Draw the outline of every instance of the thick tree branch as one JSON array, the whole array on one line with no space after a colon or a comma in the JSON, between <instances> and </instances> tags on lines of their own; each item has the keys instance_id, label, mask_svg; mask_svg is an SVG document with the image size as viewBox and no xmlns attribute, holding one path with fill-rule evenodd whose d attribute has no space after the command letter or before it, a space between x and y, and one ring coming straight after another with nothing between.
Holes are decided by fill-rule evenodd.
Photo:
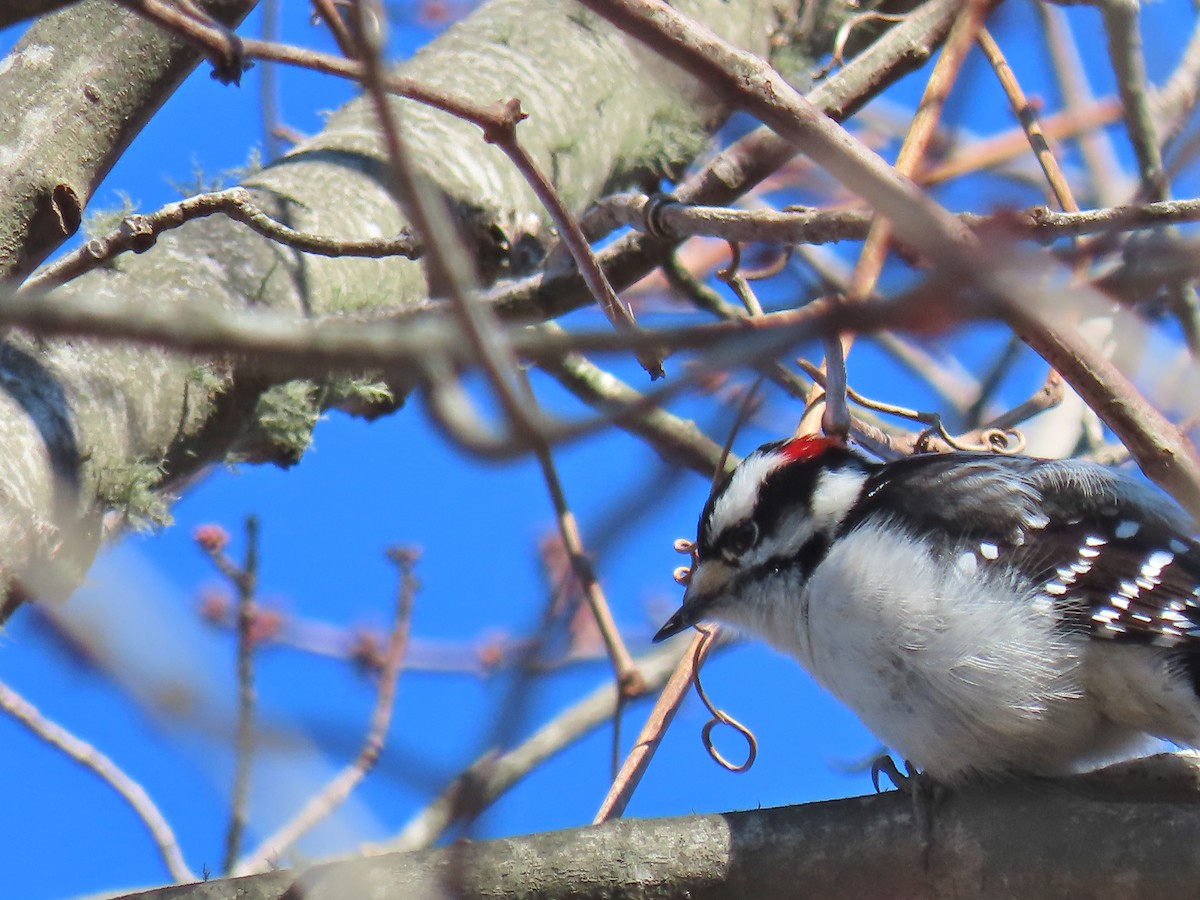
<instances>
[{"instance_id":1,"label":"thick tree branch","mask_svg":"<svg viewBox=\"0 0 1200 900\"><path fill-rule=\"evenodd\" d=\"M810 91L806 99L834 120L843 121L900 76L921 66L947 35L961 0L932 0L923 4L851 62ZM737 141L678 186L674 196L685 203L726 204L747 192L798 153L796 146L764 125ZM491 296L498 309L517 317L556 315L581 307L590 298L578 273L550 268L546 272L498 285ZM611 282L620 290L634 283L665 261L674 245L659 238L635 234L617 240L598 255Z\"/></svg>"},{"instance_id":2,"label":"thick tree branch","mask_svg":"<svg viewBox=\"0 0 1200 900\"><path fill-rule=\"evenodd\" d=\"M0 278L19 278L29 273L79 227L83 210L97 185L138 133L202 57L195 48L106 0L87 0L41 18L31 26L0 67L0 147L4 148L0 179ZM254 5L254 0L204 0L199 4L216 19L228 25L238 24Z\"/></svg>"},{"instance_id":3,"label":"thick tree branch","mask_svg":"<svg viewBox=\"0 0 1200 900\"><path fill-rule=\"evenodd\" d=\"M143 900L341 900L346 897L401 898L417 897L576 898L793 898L798 895L863 900L904 897L974 900L989 895L1054 900L1064 897L1135 900L1191 895L1200 861L1200 847L1193 837L1200 828L1200 805L1194 802L1198 776L1190 758L1168 755L1082 778L956 791L935 802L927 832L915 818L912 798L898 792L783 808L677 818L616 820L600 826L319 865L300 873L276 872L254 877L164 888L131 896Z\"/></svg>"}]
</instances>

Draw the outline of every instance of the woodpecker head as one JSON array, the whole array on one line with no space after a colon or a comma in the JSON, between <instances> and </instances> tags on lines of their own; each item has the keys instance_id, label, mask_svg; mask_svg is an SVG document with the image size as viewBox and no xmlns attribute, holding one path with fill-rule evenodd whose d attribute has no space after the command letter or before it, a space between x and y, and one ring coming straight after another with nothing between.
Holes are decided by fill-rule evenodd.
<instances>
[{"instance_id":1,"label":"woodpecker head","mask_svg":"<svg viewBox=\"0 0 1200 900\"><path fill-rule=\"evenodd\" d=\"M763 588L781 577L800 585L823 558L837 529L856 502L872 466L834 440L811 435L764 444L753 452L714 489L699 519L696 547L697 563L690 577L682 605L653 638L659 642L703 620L724 620L737 624L752 616L743 606L780 594Z\"/></svg>"}]
</instances>

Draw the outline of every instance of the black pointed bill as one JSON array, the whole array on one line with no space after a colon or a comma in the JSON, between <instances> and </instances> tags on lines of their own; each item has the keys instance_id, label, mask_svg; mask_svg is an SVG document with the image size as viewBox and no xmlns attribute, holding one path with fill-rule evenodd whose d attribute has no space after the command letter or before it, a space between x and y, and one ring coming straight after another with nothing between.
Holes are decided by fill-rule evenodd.
<instances>
[{"instance_id":1,"label":"black pointed bill","mask_svg":"<svg viewBox=\"0 0 1200 900\"><path fill-rule=\"evenodd\" d=\"M681 606L656 633L653 639L655 643L665 640L701 622L712 618L711 613L723 595L732 573L728 566L717 560L709 560L701 564L693 571Z\"/></svg>"},{"instance_id":2,"label":"black pointed bill","mask_svg":"<svg viewBox=\"0 0 1200 900\"><path fill-rule=\"evenodd\" d=\"M695 624L696 620L693 615L695 609L685 605L674 613L652 638L652 643L658 643L676 635Z\"/></svg>"}]
</instances>

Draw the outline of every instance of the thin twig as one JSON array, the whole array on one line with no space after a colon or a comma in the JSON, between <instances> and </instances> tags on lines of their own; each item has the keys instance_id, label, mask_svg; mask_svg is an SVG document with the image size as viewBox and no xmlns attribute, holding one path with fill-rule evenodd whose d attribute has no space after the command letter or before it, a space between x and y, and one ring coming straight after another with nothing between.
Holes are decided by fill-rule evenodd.
<instances>
[{"instance_id":1,"label":"thin twig","mask_svg":"<svg viewBox=\"0 0 1200 900\"><path fill-rule=\"evenodd\" d=\"M975 400L964 412L963 417L965 424L969 427L973 427L981 421L985 410L1002 383L1018 360L1024 345L1016 335L1011 335L997 357L985 370L980 380Z\"/></svg>"},{"instance_id":2,"label":"thin twig","mask_svg":"<svg viewBox=\"0 0 1200 900\"><path fill-rule=\"evenodd\" d=\"M272 63L266 63L259 68L259 86L260 108L266 161L270 162L281 154L282 148L277 133L279 121L279 104L277 66ZM278 33L279 17L281 0L265 0L261 5L261 34L264 41L273 43Z\"/></svg>"},{"instance_id":3,"label":"thin twig","mask_svg":"<svg viewBox=\"0 0 1200 900\"><path fill-rule=\"evenodd\" d=\"M637 324L632 312L619 298L600 266L576 219L570 212L550 181L516 139L515 125L525 116L520 111L519 101L509 101L515 111L504 129L485 132L485 140L498 146L506 155L532 188L559 230L560 237L568 249L586 284L609 320L618 329L636 329ZM661 356L653 352L638 353L638 361L654 380L664 376Z\"/></svg>"},{"instance_id":4,"label":"thin twig","mask_svg":"<svg viewBox=\"0 0 1200 900\"><path fill-rule=\"evenodd\" d=\"M163 0L118 0L122 5L193 42L212 57L219 71L235 60L243 61L254 59L291 64L362 83L368 61L359 62L299 47L237 36L212 22L203 23ZM380 72L377 79L385 91L420 102L470 122L485 130L490 127L503 127L506 112L500 105L481 104L405 77ZM372 40L378 40L380 30L372 29Z\"/></svg>"},{"instance_id":5,"label":"thin twig","mask_svg":"<svg viewBox=\"0 0 1200 900\"><path fill-rule=\"evenodd\" d=\"M895 170L902 177L912 177L917 173L936 134L942 111L951 89L957 80L963 64L995 0L970 0L961 12L931 73L908 131L897 155ZM847 300L857 302L871 295L882 271L892 234L891 226L886 218L876 217L862 249L847 290ZM847 341L843 340L844 352L849 349Z\"/></svg>"},{"instance_id":6,"label":"thin twig","mask_svg":"<svg viewBox=\"0 0 1200 900\"><path fill-rule=\"evenodd\" d=\"M20 291L48 290L109 262L124 252L142 253L154 246L160 234L196 219L220 213L246 225L259 234L285 245L304 252L333 257L343 256L377 258L397 255L412 259L420 258L422 249L416 237L407 230L392 238L344 240L294 230L272 218L254 203L250 191L242 186L226 190L198 195L165 206L152 213L127 216L110 234L94 238L32 276L21 286Z\"/></svg>"},{"instance_id":7,"label":"thin twig","mask_svg":"<svg viewBox=\"0 0 1200 900\"><path fill-rule=\"evenodd\" d=\"M1078 116L1094 103L1094 98L1078 47L1071 30L1069 21L1063 11L1047 3L1036 3L1033 8L1040 19L1049 54L1064 102L1066 115ZM1113 206L1129 194L1121 185L1124 180L1113 143L1103 127L1084 128L1075 136L1091 183L1093 197L1103 206ZM1122 107L1114 103L1113 108L1119 114Z\"/></svg>"},{"instance_id":8,"label":"thin twig","mask_svg":"<svg viewBox=\"0 0 1200 900\"><path fill-rule=\"evenodd\" d=\"M45 717L37 708L6 684L0 682L0 709L7 713L47 744L62 752L107 783L130 807L149 832L170 875L176 883L193 882L197 877L186 865L173 831L161 812L141 785L134 781L108 757L93 746Z\"/></svg>"},{"instance_id":9,"label":"thin twig","mask_svg":"<svg viewBox=\"0 0 1200 900\"><path fill-rule=\"evenodd\" d=\"M1094 0L1102 14L1111 63L1124 109L1126 129L1137 158L1141 182L1140 199L1154 201L1169 199L1169 189L1163 168L1160 148L1150 104L1139 22L1140 4L1137 0Z\"/></svg>"},{"instance_id":10,"label":"thin twig","mask_svg":"<svg viewBox=\"0 0 1200 900\"><path fill-rule=\"evenodd\" d=\"M473 404L448 371L439 372L430 383L430 402L433 412L445 426L479 446L524 444L529 447L544 440L542 417L526 405L516 377L517 363L493 312L470 295L471 262L460 243L445 205L418 176L405 149L395 112L387 98L386 75L383 69L379 32L363 27L366 14L363 7L370 1L371 14L382 22L383 6L368 0L356 0L354 6L359 44L363 51L362 82L372 103L389 160L389 185L394 197L429 245L425 259L433 283L445 285L452 309L481 369L486 373L507 420L507 433L494 439L474 412ZM505 106L509 115L521 117L519 104ZM494 122L485 132L504 130L502 122Z\"/></svg>"},{"instance_id":11,"label":"thin twig","mask_svg":"<svg viewBox=\"0 0 1200 900\"><path fill-rule=\"evenodd\" d=\"M976 41L994 70L1015 114L1025 131L1030 145L1062 210L1076 213L1079 209L1068 182L1051 150L1034 108L1028 101L1017 79L998 44L986 29L980 29Z\"/></svg>"},{"instance_id":12,"label":"thin twig","mask_svg":"<svg viewBox=\"0 0 1200 900\"><path fill-rule=\"evenodd\" d=\"M844 440L850 432L852 422L847 403L847 394L848 388L845 356L847 342L844 336L830 336L825 339L824 383L821 387L823 402L821 406L823 410L820 420L822 430L826 435ZM800 426L801 433L808 433L803 422Z\"/></svg>"},{"instance_id":13,"label":"thin twig","mask_svg":"<svg viewBox=\"0 0 1200 900\"><path fill-rule=\"evenodd\" d=\"M316 16L326 25L342 53L347 59L358 60L360 56L356 41L341 15L337 0L311 0Z\"/></svg>"},{"instance_id":14,"label":"thin twig","mask_svg":"<svg viewBox=\"0 0 1200 900\"><path fill-rule=\"evenodd\" d=\"M721 631L718 626L708 626L709 630L695 635L665 685L637 739L595 817L592 824L597 824L620 817L655 753L691 684L696 666L702 664Z\"/></svg>"},{"instance_id":15,"label":"thin twig","mask_svg":"<svg viewBox=\"0 0 1200 900\"><path fill-rule=\"evenodd\" d=\"M400 572L393 625L389 637L386 662L379 676L379 685L367 735L357 757L313 796L297 814L240 861L235 868L235 874L244 875L265 870L305 833L336 809L365 778L375 766L384 748L394 710L396 690L408 639L413 603L418 586L414 571L420 553L412 548L397 547L389 550L388 555Z\"/></svg>"},{"instance_id":16,"label":"thin twig","mask_svg":"<svg viewBox=\"0 0 1200 900\"><path fill-rule=\"evenodd\" d=\"M921 379L940 396L956 415L963 416L980 395L980 383L957 360L941 358L923 345L920 341L906 335L882 331L869 336L872 341L910 371Z\"/></svg>"},{"instance_id":17,"label":"thin twig","mask_svg":"<svg viewBox=\"0 0 1200 900\"><path fill-rule=\"evenodd\" d=\"M933 185L947 182L966 174L996 167L1025 153L1029 146L1023 127L1018 126L993 137L975 142L953 154L944 161L921 173L920 184ZM1122 111L1119 101L1114 98L1106 98L1076 110L1063 111L1043 119L1042 125L1046 135L1055 140L1092 133L1120 120ZM1106 204L1116 203L1120 195L1100 194L1102 202Z\"/></svg>"},{"instance_id":18,"label":"thin twig","mask_svg":"<svg viewBox=\"0 0 1200 900\"><path fill-rule=\"evenodd\" d=\"M1156 108L1156 127L1164 153L1173 146L1176 139L1193 112L1200 97L1200 20L1198 20L1180 59L1179 64L1167 82L1155 96L1153 104Z\"/></svg>"},{"instance_id":19,"label":"thin twig","mask_svg":"<svg viewBox=\"0 0 1200 900\"><path fill-rule=\"evenodd\" d=\"M395 838L373 848L368 852L408 851L430 846L456 824L471 821L507 791L540 765L614 716L622 695L615 682L603 685L565 709L518 746L500 755L492 752L483 755L447 786L432 803L410 820ZM682 642L675 642L637 659L636 664L644 679L644 690L649 691L660 689L674 669L683 652Z\"/></svg>"},{"instance_id":20,"label":"thin twig","mask_svg":"<svg viewBox=\"0 0 1200 900\"><path fill-rule=\"evenodd\" d=\"M245 522L245 559L232 580L237 594L237 664L238 708L235 739L235 768L222 872L227 875L231 874L242 849L243 836L248 818L249 791L254 751L254 711L256 699L254 680L254 625L256 617L255 600L258 576L258 519L249 515Z\"/></svg>"},{"instance_id":21,"label":"thin twig","mask_svg":"<svg viewBox=\"0 0 1200 900\"><path fill-rule=\"evenodd\" d=\"M985 28L978 35L978 43L992 67L1009 101L1011 107L1026 131L1030 145L1061 208L1066 212L1077 212L1079 208L1066 178L1046 139L1033 109L1000 48ZM1012 424L1061 402L1064 390L1062 379L1058 372L1051 368L1042 389L1035 396L1047 402L1043 407L1031 403L1023 404ZM1080 253L1075 259L1073 273L1074 282L1082 282L1089 267L1089 254ZM1004 425L1000 430L1007 430L1012 425Z\"/></svg>"},{"instance_id":22,"label":"thin twig","mask_svg":"<svg viewBox=\"0 0 1200 900\"><path fill-rule=\"evenodd\" d=\"M720 447L699 430L695 422L681 419L664 409L648 409L638 416L625 418L619 423L621 427L646 441L669 463L687 467L706 475L714 470L720 460ZM644 401L645 397L632 387L596 365L580 354L566 353L559 359L549 359L539 364L540 368L582 400L604 410L630 409L633 404Z\"/></svg>"},{"instance_id":23,"label":"thin twig","mask_svg":"<svg viewBox=\"0 0 1200 900\"><path fill-rule=\"evenodd\" d=\"M576 520L569 506L548 445L540 444L534 448L555 513L560 535L574 572L594 618L612 663L622 690L628 697L642 692L642 678L622 638L602 589L584 549Z\"/></svg>"},{"instance_id":24,"label":"thin twig","mask_svg":"<svg viewBox=\"0 0 1200 900\"><path fill-rule=\"evenodd\" d=\"M875 215L865 209L741 209L673 203L662 206L656 214L676 237L707 236L740 243L759 242L804 245L815 245L865 239ZM973 231L1001 232L1010 237L1043 243L1091 234L1109 234L1200 221L1200 199L1184 199L1070 212L1060 212L1041 206L984 215L966 212L958 214L958 219ZM637 193L607 198L617 222L644 231L647 198Z\"/></svg>"}]
</instances>

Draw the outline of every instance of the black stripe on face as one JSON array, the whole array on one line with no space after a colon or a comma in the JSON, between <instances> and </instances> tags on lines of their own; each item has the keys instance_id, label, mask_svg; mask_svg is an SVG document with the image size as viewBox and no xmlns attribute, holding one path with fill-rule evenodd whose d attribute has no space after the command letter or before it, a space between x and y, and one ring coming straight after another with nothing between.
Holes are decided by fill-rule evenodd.
<instances>
[{"instance_id":1,"label":"black stripe on face","mask_svg":"<svg viewBox=\"0 0 1200 900\"><path fill-rule=\"evenodd\" d=\"M809 579L816 568L824 559L828 553L831 544L829 536L823 533L817 533L804 543L790 559L780 560L780 564L776 564L776 560L772 560L767 563L778 569L786 565L798 569L805 581Z\"/></svg>"},{"instance_id":2,"label":"black stripe on face","mask_svg":"<svg viewBox=\"0 0 1200 900\"><path fill-rule=\"evenodd\" d=\"M774 557L751 569L738 569L733 585L728 589L731 596L740 594L745 583L762 579L787 572L799 572L800 582L806 582L828 553L831 541L826 534L815 534L799 548L794 555Z\"/></svg>"}]
</instances>

